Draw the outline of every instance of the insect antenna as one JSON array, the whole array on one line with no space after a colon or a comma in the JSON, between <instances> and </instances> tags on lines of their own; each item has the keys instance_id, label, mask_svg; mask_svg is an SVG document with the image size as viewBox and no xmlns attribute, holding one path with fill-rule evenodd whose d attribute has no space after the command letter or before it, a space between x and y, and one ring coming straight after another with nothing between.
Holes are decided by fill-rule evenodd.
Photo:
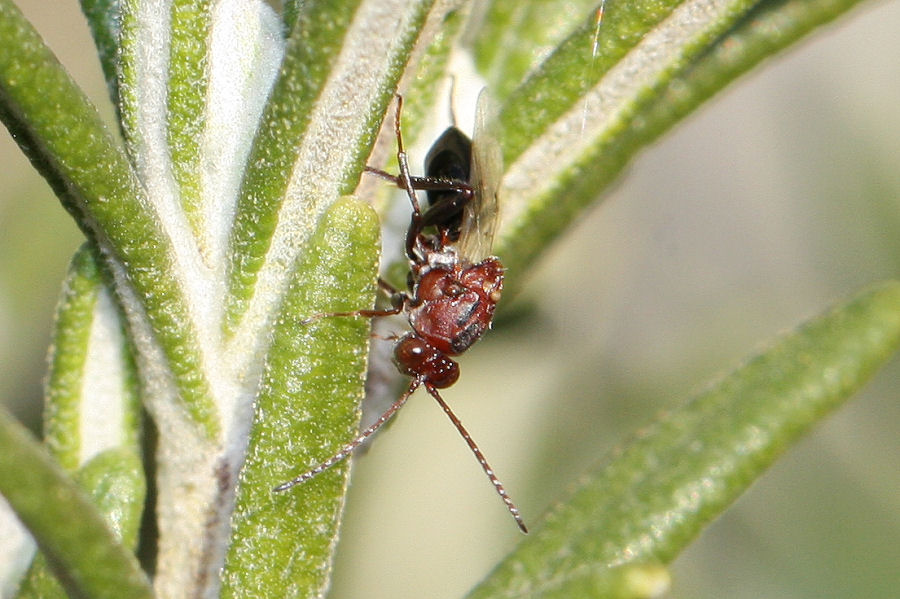
<instances>
[{"instance_id":1,"label":"insect antenna","mask_svg":"<svg viewBox=\"0 0 900 599\"><path fill-rule=\"evenodd\" d=\"M414 378L407 390L371 425L352 441L345 445L336 453L318 465L293 479L274 488L273 491L278 492L287 490L312 478L345 459L369 437L384 425L407 401L412 394L422 383L421 378Z\"/></svg>"},{"instance_id":2,"label":"insect antenna","mask_svg":"<svg viewBox=\"0 0 900 599\"><path fill-rule=\"evenodd\" d=\"M518 508L512 500L502 483L498 478L481 451L461 422L441 396L436 388L426 381L425 386L429 393L434 397L466 442L478 461L500 497L522 532L527 534L528 530Z\"/></svg>"}]
</instances>

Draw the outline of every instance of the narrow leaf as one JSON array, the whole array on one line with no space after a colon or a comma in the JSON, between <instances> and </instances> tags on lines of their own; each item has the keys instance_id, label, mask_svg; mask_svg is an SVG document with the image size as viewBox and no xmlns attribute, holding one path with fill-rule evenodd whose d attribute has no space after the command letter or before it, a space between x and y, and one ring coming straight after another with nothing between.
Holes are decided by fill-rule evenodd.
<instances>
[{"instance_id":1,"label":"narrow leaf","mask_svg":"<svg viewBox=\"0 0 900 599\"><path fill-rule=\"evenodd\" d=\"M639 0L607 7L597 43L599 49L594 53L594 39L597 32L596 17L593 12L585 12L581 22L554 50L505 101L500 114L505 160L511 165L524 150L547 133L553 123L574 109L578 111L579 125L583 109L582 99L618 65L625 59L634 60L632 77L641 78L631 84L649 86L674 65L672 61L682 61L688 58L675 51L694 41L695 30L678 27L682 14L704 0ZM693 27L724 30L728 23L721 23L721 12L729 9L739 15L753 3L749 0L715 0L710 3L718 10L713 13L697 11L688 21ZM649 43L646 38L654 32L663 33L668 27L671 38L668 42L672 47L662 47L657 55L646 55L642 45ZM634 101L635 92L622 87L623 102ZM533 117L513 127L516 115L530 113ZM589 106L586 118L595 119L598 106ZM585 131L576 128L572 135L592 135L585 122Z\"/></svg>"},{"instance_id":2,"label":"narrow leaf","mask_svg":"<svg viewBox=\"0 0 900 599\"><path fill-rule=\"evenodd\" d=\"M50 352L44 419L44 441L56 459L68 470L74 472L95 456L109 449L123 447L139 454L140 408L135 368L117 305L104 285L104 280L93 250L84 245L74 256L57 310L53 341Z\"/></svg>"},{"instance_id":3,"label":"narrow leaf","mask_svg":"<svg viewBox=\"0 0 900 599\"><path fill-rule=\"evenodd\" d=\"M501 137L508 168L501 192L506 200L497 251L510 269L510 287L516 286L517 275L614 180L636 152L663 133L717 91L763 59L855 5L859 0L688 1L677 3L649 1L625 3L609 1L599 28L593 13L509 97L501 112Z\"/></svg>"},{"instance_id":4,"label":"narrow leaf","mask_svg":"<svg viewBox=\"0 0 900 599\"><path fill-rule=\"evenodd\" d=\"M75 255L65 282L56 315L56 324L49 360L50 368L46 383L45 428L45 445L65 469L78 475L79 486L88 494L119 538L133 549L136 542L146 487L140 456L139 439L140 413L135 370L117 306L106 289L100 267L91 249L85 245ZM18 597L66 597L65 592L52 573L42 554L34 560Z\"/></svg>"},{"instance_id":5,"label":"narrow leaf","mask_svg":"<svg viewBox=\"0 0 900 599\"><path fill-rule=\"evenodd\" d=\"M280 72L263 115L263 119L248 162L248 170L243 181L232 239L231 286L233 297L227 311L228 325L232 326L252 294L250 290L271 242L274 229L278 221L278 209L286 196L292 170L315 103L336 60L359 0L353 2L307 3L294 7L296 24L292 26Z\"/></svg>"},{"instance_id":6,"label":"narrow leaf","mask_svg":"<svg viewBox=\"0 0 900 599\"><path fill-rule=\"evenodd\" d=\"M131 304L132 326L137 324L138 315L145 311L153 331L146 334L159 342L174 374L180 395L191 417L207 437L214 438L220 430L215 406L209 401L207 380L201 375L200 357L195 330L188 314L183 292L186 281L178 279L173 258L175 253L171 238L163 230L157 214L150 210L144 191L123 151L102 122L95 108L68 75L28 22L9 0L0 0L0 116L17 141L85 232L101 249L115 279L120 299Z\"/></svg>"},{"instance_id":7,"label":"narrow leaf","mask_svg":"<svg viewBox=\"0 0 900 599\"><path fill-rule=\"evenodd\" d=\"M422 27L415 45L410 52L410 59L402 78L397 84L397 92L403 94L403 133L407 144L416 144L434 116L436 103L439 107L448 102L454 105L455 99L450 97L451 80L448 76L448 66L451 62L451 54L462 42L469 13L466 2L442 6L449 12L432 11ZM373 149L370 166L383 167L381 159L387 154L389 163L396 167L393 129L388 125L387 135L381 139L377 151ZM444 119L450 110L440 113L440 125L445 127ZM427 139L428 145L433 140Z\"/></svg>"},{"instance_id":8,"label":"narrow leaf","mask_svg":"<svg viewBox=\"0 0 900 599\"><path fill-rule=\"evenodd\" d=\"M310 241L297 270L277 324L250 439L247 460L241 472L235 512L232 521L233 539L224 569L224 597L321 597L327 587L349 472L349 460L295 488L274 495L271 489L328 457L355 434L359 421L359 407L364 391L366 365L365 350L369 326L364 318L323 318L308 324L303 319L325 312L368 308L372 305L377 264L378 220L368 206L347 198L330 208Z\"/></svg>"},{"instance_id":9,"label":"narrow leaf","mask_svg":"<svg viewBox=\"0 0 900 599\"><path fill-rule=\"evenodd\" d=\"M641 127L636 128L623 141L629 146L647 143L710 97L763 60L786 48L818 27L831 21L857 5L860 0L766 0L758 4L731 30L724 35L694 62L672 79L663 91L649 104Z\"/></svg>"},{"instance_id":10,"label":"narrow leaf","mask_svg":"<svg viewBox=\"0 0 900 599\"><path fill-rule=\"evenodd\" d=\"M585 475L569 498L549 511L542 527L507 557L470 597L533 597L583 576L586 570L598 572L627 563L655 562L667 564L715 517L731 504L787 447L855 392L900 346L900 282L887 282L864 291L855 298L798 328L696 397L639 433L630 444L606 459Z\"/></svg>"},{"instance_id":11,"label":"narrow leaf","mask_svg":"<svg viewBox=\"0 0 900 599\"><path fill-rule=\"evenodd\" d=\"M236 343L246 346L246 335L265 329L259 307L273 304L271 294L283 291L288 277L282 265L295 259L326 207L357 186L364 162L370 151L389 100L433 2L429 0L406 1L392 0L302 3L287 45L282 69L268 101L244 179L232 236L230 295L227 311L227 329L235 334ZM251 319L240 322L247 312Z\"/></svg>"},{"instance_id":12,"label":"narrow leaf","mask_svg":"<svg viewBox=\"0 0 900 599\"><path fill-rule=\"evenodd\" d=\"M4 410L0 410L0 491L35 538L41 550L70 595L78 597L132 599L153 597L153 593L135 558L117 539L91 501L36 441Z\"/></svg>"},{"instance_id":13,"label":"narrow leaf","mask_svg":"<svg viewBox=\"0 0 900 599\"><path fill-rule=\"evenodd\" d=\"M185 168L197 174L200 194L194 201L201 202L194 208L193 227L204 263L215 272L217 295L225 291L218 285L226 276L225 269L230 236L241 184L252 145L265 105L283 58L284 40L281 36L281 24L269 5L257 0L250 1L226 0L213 5L210 15L208 53L204 58L207 70L204 96L199 96L204 112L195 116L203 125L197 149L196 163L174 166L176 172ZM217 331L221 328L220 312L224 310L223 301L215 302ZM170 130L180 124L169 114L170 139L187 136L185 131L173 136ZM199 33L187 30L181 34L190 37ZM196 125L183 119L189 131ZM196 94L197 90L183 90L187 94ZM182 205L189 200L182 196Z\"/></svg>"},{"instance_id":14,"label":"narrow leaf","mask_svg":"<svg viewBox=\"0 0 900 599\"><path fill-rule=\"evenodd\" d=\"M627 160L614 141L640 120L642 107L654 93L737 21L753 4L753 0L641 0L607 6L600 29L592 12L526 80L510 94L500 111L498 129L507 167L501 194L506 198L498 251L505 259L512 276L571 221L580 209L595 199ZM609 165L597 166L600 155Z\"/></svg>"},{"instance_id":15,"label":"narrow leaf","mask_svg":"<svg viewBox=\"0 0 900 599\"><path fill-rule=\"evenodd\" d=\"M0 116L16 141L71 212L80 217L86 209L79 200L95 200L100 197L112 201L124 196L139 197L138 189L130 165L101 120L95 108L71 79L31 25L10 0L1 0L0 6ZM79 225L86 229L85 220L79 220ZM91 207L102 207L92 203Z\"/></svg>"},{"instance_id":16,"label":"narrow leaf","mask_svg":"<svg viewBox=\"0 0 900 599\"><path fill-rule=\"evenodd\" d=\"M57 310L53 342L51 346L49 360L50 366L45 390L46 398L44 412L44 440L53 455L67 471L75 472L81 463L80 451L81 447L80 404L84 371L87 358L91 327L98 294L100 290L99 274L89 250L84 248L76 254L71 266Z\"/></svg>"},{"instance_id":17,"label":"narrow leaf","mask_svg":"<svg viewBox=\"0 0 900 599\"><path fill-rule=\"evenodd\" d=\"M539 2L523 2L516 0L496 0L490 3L473 43L473 52L480 74L484 76L493 97L501 101L517 86L577 27L581 26L586 17L593 20L594 30L582 39L584 45L583 49L593 63L599 56L599 48L594 52L594 34L598 35L603 24L601 8L606 9L607 0L546 0ZM610 11L618 11L620 7L629 8L614 0L609 0Z\"/></svg>"},{"instance_id":18,"label":"narrow leaf","mask_svg":"<svg viewBox=\"0 0 900 599\"><path fill-rule=\"evenodd\" d=\"M96 456L78 472L77 483L94 504L116 537L127 547L133 550L136 546L146 488L141 460L134 451L127 449L110 449ZM54 575L43 554L39 554L33 563L20 590L18 599L50 599L57 597L63 599L68 596Z\"/></svg>"},{"instance_id":19,"label":"narrow leaf","mask_svg":"<svg viewBox=\"0 0 900 599\"><path fill-rule=\"evenodd\" d=\"M528 595L529 599L575 599L579 598L592 599L596 598L611 599L650 599L664 596L665 592L669 590L671 579L668 571L656 564L629 563L615 567L585 568L568 576L564 576L532 594Z\"/></svg>"},{"instance_id":20,"label":"narrow leaf","mask_svg":"<svg viewBox=\"0 0 900 599\"><path fill-rule=\"evenodd\" d=\"M209 0L176 0L171 3L169 61L169 74L167 90L167 111L166 118L169 152L175 181L179 189L180 202L196 238L203 238L206 233L201 213L201 170L203 165L200 159L201 135L204 128L209 79L208 66L211 5ZM209 242L200 241L201 245L208 246Z\"/></svg>"}]
</instances>

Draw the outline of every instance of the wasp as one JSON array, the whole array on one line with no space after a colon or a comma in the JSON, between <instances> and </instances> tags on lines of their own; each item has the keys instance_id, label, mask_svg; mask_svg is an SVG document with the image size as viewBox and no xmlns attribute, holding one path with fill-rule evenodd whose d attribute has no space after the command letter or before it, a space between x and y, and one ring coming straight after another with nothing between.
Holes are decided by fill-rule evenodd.
<instances>
[{"instance_id":1,"label":"wasp","mask_svg":"<svg viewBox=\"0 0 900 599\"><path fill-rule=\"evenodd\" d=\"M528 532L520 512L473 439L438 391L452 386L459 379L460 369L454 358L469 349L490 327L503 287L504 269L499 259L490 254L499 212L498 186L502 163L499 147L489 133L486 95L483 91L479 98L472 140L454 125L445 130L433 144L425 159L425 176L411 176L401 130L402 96L397 95L395 121L399 175L366 166L366 172L390 182L406 192L413 210L405 241L405 253L409 263L408 288L402 292L380 278L379 287L392 296L392 307L384 310L361 310L322 314L315 317L381 317L406 314L411 330L398 338L394 347L394 361L400 372L412 378L408 387L375 422L328 459L274 490L284 491L313 477L343 460L390 419L419 387L423 387L438 403L466 442L522 532ZM417 197L419 191L426 192L428 204L423 210Z\"/></svg>"}]
</instances>

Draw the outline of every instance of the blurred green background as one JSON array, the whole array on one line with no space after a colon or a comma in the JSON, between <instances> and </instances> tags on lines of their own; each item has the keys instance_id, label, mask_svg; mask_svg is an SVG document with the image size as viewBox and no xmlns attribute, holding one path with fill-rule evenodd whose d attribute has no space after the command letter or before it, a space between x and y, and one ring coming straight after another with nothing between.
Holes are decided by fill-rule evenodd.
<instances>
[{"instance_id":1,"label":"blurred green background","mask_svg":"<svg viewBox=\"0 0 900 599\"><path fill-rule=\"evenodd\" d=\"M664 408L673 405L779 333L873 281L900 276L900 1L871 3L739 82L638 158L615 190L536 266L525 291L498 319L496 330L463 358L463 378L446 394L532 523L579 473ZM895 597L900 583L900 402L900 361L895 359L856 399L793 449L674 564L671 597L788 598ZM416 397L355 468L332 597L459 597L519 540L519 534L455 430L426 396ZM81 235L5 132L0 138L0 398L34 429L38 428L42 377L53 309L63 273ZM18 1L75 78L112 123L112 112L90 38L76 2Z\"/></svg>"}]
</instances>

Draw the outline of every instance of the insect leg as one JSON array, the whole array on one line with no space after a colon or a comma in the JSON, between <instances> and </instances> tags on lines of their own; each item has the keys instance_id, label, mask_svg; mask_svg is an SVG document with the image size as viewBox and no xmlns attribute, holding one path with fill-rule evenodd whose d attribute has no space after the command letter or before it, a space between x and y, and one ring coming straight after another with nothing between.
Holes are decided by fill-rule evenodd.
<instances>
[{"instance_id":1,"label":"insect leg","mask_svg":"<svg viewBox=\"0 0 900 599\"><path fill-rule=\"evenodd\" d=\"M402 293L387 281L379 277L377 282L380 290L385 293L391 298Z\"/></svg>"},{"instance_id":2,"label":"insect leg","mask_svg":"<svg viewBox=\"0 0 900 599\"><path fill-rule=\"evenodd\" d=\"M399 314L403 311L403 302L399 306L381 310L375 309L367 309L339 312L332 312L315 314L300 321L300 325L307 325L324 318L337 317L362 317L371 318L391 316Z\"/></svg>"},{"instance_id":3,"label":"insect leg","mask_svg":"<svg viewBox=\"0 0 900 599\"><path fill-rule=\"evenodd\" d=\"M407 232L405 248L408 258L414 262L418 261L415 250L417 240L423 228L421 210L411 178L407 156L403 144L401 126L402 96L398 95L395 122L395 129L397 140L397 157L399 169L398 185L405 189L413 209L410 226Z\"/></svg>"},{"instance_id":4,"label":"insect leg","mask_svg":"<svg viewBox=\"0 0 900 599\"><path fill-rule=\"evenodd\" d=\"M410 175L409 179L414 190L425 191L429 190L446 191L456 191L462 193L472 193L472 187L468 183L454 179L435 177ZM369 166L365 166L363 171L388 181L400 188L406 190L405 182L399 175L395 175L383 170Z\"/></svg>"}]
</instances>

